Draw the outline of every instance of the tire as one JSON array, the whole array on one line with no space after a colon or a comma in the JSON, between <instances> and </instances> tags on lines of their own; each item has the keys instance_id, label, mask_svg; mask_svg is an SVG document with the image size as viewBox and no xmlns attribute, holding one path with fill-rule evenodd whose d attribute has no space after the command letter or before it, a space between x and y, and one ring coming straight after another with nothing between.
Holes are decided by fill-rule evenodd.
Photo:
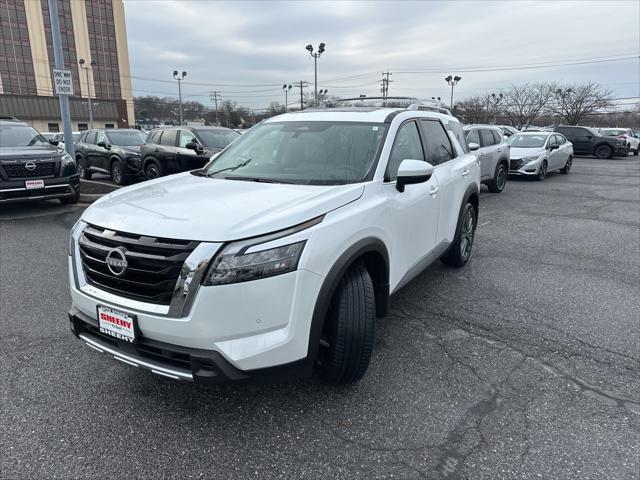
<instances>
[{"instance_id":1,"label":"tire","mask_svg":"<svg viewBox=\"0 0 640 480\"><path fill-rule=\"evenodd\" d=\"M548 166L547 167L547 162L545 159L540 166L538 173L535 180L542 181L546 178Z\"/></svg>"},{"instance_id":2,"label":"tire","mask_svg":"<svg viewBox=\"0 0 640 480\"><path fill-rule=\"evenodd\" d=\"M145 169L145 180L151 180L163 176L163 171L160 165L153 161L148 163Z\"/></svg>"},{"instance_id":3,"label":"tire","mask_svg":"<svg viewBox=\"0 0 640 480\"><path fill-rule=\"evenodd\" d=\"M636 148L633 152L634 157L635 156L638 156L639 154L640 148Z\"/></svg>"},{"instance_id":4,"label":"tire","mask_svg":"<svg viewBox=\"0 0 640 480\"><path fill-rule=\"evenodd\" d=\"M508 176L508 168L502 162L497 165L493 180L488 183L488 188L490 192L495 193L501 193L505 188Z\"/></svg>"},{"instance_id":5,"label":"tire","mask_svg":"<svg viewBox=\"0 0 640 480\"><path fill-rule=\"evenodd\" d=\"M122 162L118 159L114 159L111 163L110 170L111 178L114 183L118 185L126 185L128 181L128 178L124 172L124 168Z\"/></svg>"},{"instance_id":6,"label":"tire","mask_svg":"<svg viewBox=\"0 0 640 480\"><path fill-rule=\"evenodd\" d=\"M363 265L353 264L346 273L335 292L324 324L320 349L318 353L318 373L320 377L329 382L342 384L355 382L362 378L368 367L373 349L375 329L375 297L373 283L367 270Z\"/></svg>"},{"instance_id":7,"label":"tire","mask_svg":"<svg viewBox=\"0 0 640 480\"><path fill-rule=\"evenodd\" d=\"M606 145L600 145L595 148L593 155L599 159L608 159L613 157L613 150L610 146Z\"/></svg>"},{"instance_id":8,"label":"tire","mask_svg":"<svg viewBox=\"0 0 640 480\"><path fill-rule=\"evenodd\" d=\"M82 157L78 157L76 161L77 171L81 179L90 180L92 177L92 173L88 171L86 166L86 162Z\"/></svg>"},{"instance_id":9,"label":"tire","mask_svg":"<svg viewBox=\"0 0 640 480\"><path fill-rule=\"evenodd\" d=\"M75 190L75 192L74 196L70 197L59 198L60 203L64 205L74 204L78 203L80 196L80 188L79 188Z\"/></svg>"},{"instance_id":10,"label":"tire","mask_svg":"<svg viewBox=\"0 0 640 480\"><path fill-rule=\"evenodd\" d=\"M565 165L560 171L561 174L568 174L570 171L572 167L572 158L573 157L569 156Z\"/></svg>"},{"instance_id":11,"label":"tire","mask_svg":"<svg viewBox=\"0 0 640 480\"><path fill-rule=\"evenodd\" d=\"M453 242L446 253L441 257L441 261L446 265L458 268L463 267L467 263L471 256L477 220L477 213L474 207L471 203L467 203L462 210L460 214L456 231L456 235Z\"/></svg>"}]
</instances>

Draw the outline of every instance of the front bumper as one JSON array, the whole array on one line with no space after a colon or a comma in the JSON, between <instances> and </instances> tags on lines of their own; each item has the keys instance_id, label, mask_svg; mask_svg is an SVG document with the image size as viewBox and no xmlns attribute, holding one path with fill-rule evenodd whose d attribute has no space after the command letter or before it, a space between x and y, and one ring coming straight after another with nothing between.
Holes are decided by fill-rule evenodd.
<instances>
[{"instance_id":1,"label":"front bumper","mask_svg":"<svg viewBox=\"0 0 640 480\"><path fill-rule=\"evenodd\" d=\"M147 370L157 375L177 380L207 384L232 383L272 383L310 375L313 367L309 362L302 360L275 367L244 371L237 368L216 351L183 347L153 340L142 336L136 344L129 344L100 333L97 320L83 313L75 307L69 311L70 328L73 334L94 350L111 356L122 363Z\"/></svg>"},{"instance_id":2,"label":"front bumper","mask_svg":"<svg viewBox=\"0 0 640 480\"><path fill-rule=\"evenodd\" d=\"M27 190L25 186L25 180L14 180L8 181L0 180L0 204L7 203L27 201L45 200L61 198L72 197L76 195L80 187L80 180L78 174L65 177L59 177L44 179L44 188L31 190Z\"/></svg>"},{"instance_id":3,"label":"front bumper","mask_svg":"<svg viewBox=\"0 0 640 480\"><path fill-rule=\"evenodd\" d=\"M539 157L539 159L533 161L527 162L523 162L519 159L511 159L509 169L509 175L532 176L537 175L538 171L543 159Z\"/></svg>"}]
</instances>

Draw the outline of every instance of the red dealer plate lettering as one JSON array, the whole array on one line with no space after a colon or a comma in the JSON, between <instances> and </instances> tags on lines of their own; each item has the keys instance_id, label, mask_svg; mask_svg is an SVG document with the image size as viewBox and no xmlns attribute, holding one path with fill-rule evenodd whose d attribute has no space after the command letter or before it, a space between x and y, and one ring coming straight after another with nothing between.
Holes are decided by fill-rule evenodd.
<instances>
[{"instance_id":1,"label":"red dealer plate lettering","mask_svg":"<svg viewBox=\"0 0 640 480\"><path fill-rule=\"evenodd\" d=\"M135 339L135 316L122 311L98 305L97 312L100 332L126 342L133 343Z\"/></svg>"}]
</instances>

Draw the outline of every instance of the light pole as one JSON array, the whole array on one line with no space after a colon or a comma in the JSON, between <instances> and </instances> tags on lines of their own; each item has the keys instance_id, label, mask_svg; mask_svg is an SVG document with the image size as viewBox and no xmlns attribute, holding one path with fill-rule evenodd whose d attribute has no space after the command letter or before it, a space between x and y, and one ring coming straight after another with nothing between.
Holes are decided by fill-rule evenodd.
<instances>
[{"instance_id":1,"label":"light pole","mask_svg":"<svg viewBox=\"0 0 640 480\"><path fill-rule=\"evenodd\" d=\"M179 72L175 69L173 72L173 78L177 80L178 81L179 101L179 111L180 125L183 125L183 112L182 107L181 88L181 84L180 82L186 77L187 73L186 71L182 71L181 76L178 76Z\"/></svg>"},{"instance_id":2,"label":"light pole","mask_svg":"<svg viewBox=\"0 0 640 480\"><path fill-rule=\"evenodd\" d=\"M85 59L80 58L79 63L80 67L85 71L86 78L87 92L87 97L89 116L89 120L90 128L92 129L94 128L93 121L92 102L91 97L89 77L89 70L96 66L97 63L94 59L90 61L90 66L86 65Z\"/></svg>"},{"instance_id":3,"label":"light pole","mask_svg":"<svg viewBox=\"0 0 640 480\"><path fill-rule=\"evenodd\" d=\"M288 110L288 92L292 89L292 85L283 84L282 89L285 93L285 112L289 111Z\"/></svg>"},{"instance_id":4,"label":"light pole","mask_svg":"<svg viewBox=\"0 0 640 480\"><path fill-rule=\"evenodd\" d=\"M452 77L454 76L450 75L449 76L445 78L445 80L451 87L451 93L450 108L452 111L453 107L453 92L454 86L463 78L459 76Z\"/></svg>"},{"instance_id":5,"label":"light pole","mask_svg":"<svg viewBox=\"0 0 640 480\"><path fill-rule=\"evenodd\" d=\"M317 83L318 85L317 78L317 60L325 50L325 43L319 43L318 51L314 53L314 47L310 44L306 46L306 49L314 59L315 83L314 81L315 93L315 103L318 107L318 94Z\"/></svg>"},{"instance_id":6,"label":"light pole","mask_svg":"<svg viewBox=\"0 0 640 480\"><path fill-rule=\"evenodd\" d=\"M491 108L491 101L493 98L494 107L498 107L496 106L501 102L503 98L503 94L501 93L500 92L497 96L495 93L491 93L491 94L487 96L487 122L489 122L492 111Z\"/></svg>"}]
</instances>

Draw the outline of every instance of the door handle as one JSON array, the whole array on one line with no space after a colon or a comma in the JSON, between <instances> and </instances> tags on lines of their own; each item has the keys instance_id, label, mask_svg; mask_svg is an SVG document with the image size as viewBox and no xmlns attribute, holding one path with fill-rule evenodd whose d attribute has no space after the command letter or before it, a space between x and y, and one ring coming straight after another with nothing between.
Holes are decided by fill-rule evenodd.
<instances>
[{"instance_id":1,"label":"door handle","mask_svg":"<svg viewBox=\"0 0 640 480\"><path fill-rule=\"evenodd\" d=\"M471 172L467 169L466 169L462 171L462 176L466 176Z\"/></svg>"},{"instance_id":2,"label":"door handle","mask_svg":"<svg viewBox=\"0 0 640 480\"><path fill-rule=\"evenodd\" d=\"M431 186L429 193L433 198L435 198L439 190L439 188L434 186Z\"/></svg>"}]
</instances>

